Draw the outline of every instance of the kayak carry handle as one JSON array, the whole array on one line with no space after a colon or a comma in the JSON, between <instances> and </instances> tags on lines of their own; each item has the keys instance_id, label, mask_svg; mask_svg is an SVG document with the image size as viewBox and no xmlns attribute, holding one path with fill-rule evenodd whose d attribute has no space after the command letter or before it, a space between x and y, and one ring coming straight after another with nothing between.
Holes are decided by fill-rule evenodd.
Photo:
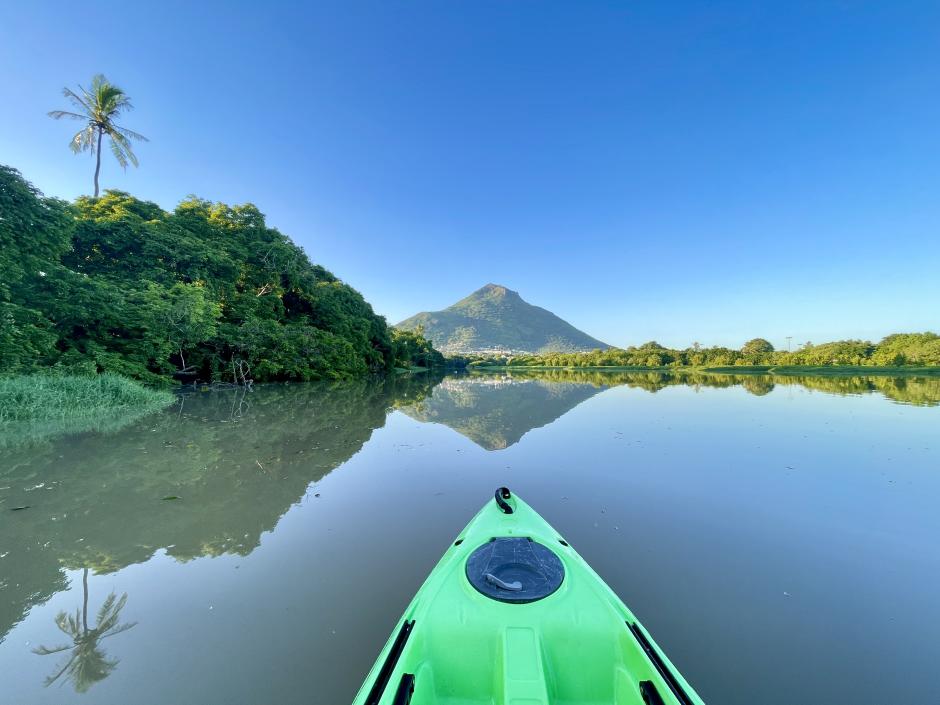
<instances>
[{"instance_id":1,"label":"kayak carry handle","mask_svg":"<svg viewBox=\"0 0 940 705\"><path fill-rule=\"evenodd\" d=\"M648 680L639 682L639 690L643 699L643 702L647 705L665 705L664 701L657 690L653 682Z\"/></svg>"},{"instance_id":2,"label":"kayak carry handle","mask_svg":"<svg viewBox=\"0 0 940 705\"><path fill-rule=\"evenodd\" d=\"M681 705L694 705L692 700L685 691L675 676L666 665L658 652L653 647L646 635L636 622L626 622L628 629L632 633L647 656Z\"/></svg>"},{"instance_id":3,"label":"kayak carry handle","mask_svg":"<svg viewBox=\"0 0 940 705\"><path fill-rule=\"evenodd\" d=\"M415 674L405 673L402 677L392 703L392 705L409 705L413 696L415 685Z\"/></svg>"},{"instance_id":4,"label":"kayak carry handle","mask_svg":"<svg viewBox=\"0 0 940 705\"><path fill-rule=\"evenodd\" d=\"M491 573L486 573L484 577L486 581L504 590L511 591L521 591L523 588L521 581L515 580L517 581L507 582L502 580Z\"/></svg>"},{"instance_id":5,"label":"kayak carry handle","mask_svg":"<svg viewBox=\"0 0 940 705\"><path fill-rule=\"evenodd\" d=\"M378 705L398 661L415 624L414 619L404 621L368 694L364 701L365 705ZM407 696L410 700L410 691Z\"/></svg>"},{"instance_id":6,"label":"kayak carry handle","mask_svg":"<svg viewBox=\"0 0 940 705\"><path fill-rule=\"evenodd\" d=\"M498 506L503 513L508 514L513 514L513 509L506 500L511 499L511 491L506 487L499 487L495 493L495 499Z\"/></svg>"}]
</instances>

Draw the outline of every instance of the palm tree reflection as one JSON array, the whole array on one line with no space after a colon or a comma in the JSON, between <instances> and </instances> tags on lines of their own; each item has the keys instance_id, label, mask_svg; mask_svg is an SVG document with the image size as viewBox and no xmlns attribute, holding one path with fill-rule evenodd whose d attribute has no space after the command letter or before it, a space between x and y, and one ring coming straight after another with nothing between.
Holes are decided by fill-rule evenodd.
<instances>
[{"instance_id":1,"label":"palm tree reflection","mask_svg":"<svg viewBox=\"0 0 940 705\"><path fill-rule=\"evenodd\" d=\"M126 593L119 598L113 592L105 599L96 616L96 625L90 629L88 625L88 568L83 571L83 605L72 614L60 611L55 619L56 626L71 639L71 643L51 648L43 646L34 649L34 654L47 655L71 651L70 657L56 672L45 679L44 685L48 687L64 676L63 682L71 681L77 692L84 693L94 684L106 678L118 665L119 659L109 658L100 645L101 640L125 631L135 626L136 622L120 624L120 613L128 599Z\"/></svg>"}]
</instances>

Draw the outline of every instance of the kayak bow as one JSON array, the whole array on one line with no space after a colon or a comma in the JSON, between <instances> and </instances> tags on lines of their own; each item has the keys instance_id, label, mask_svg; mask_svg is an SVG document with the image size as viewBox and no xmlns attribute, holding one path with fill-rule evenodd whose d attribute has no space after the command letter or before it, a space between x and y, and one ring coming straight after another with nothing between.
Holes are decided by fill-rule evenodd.
<instances>
[{"instance_id":1,"label":"kayak bow","mask_svg":"<svg viewBox=\"0 0 940 705\"><path fill-rule=\"evenodd\" d=\"M448 549L407 608L355 699L353 705L485 705L548 705L552 703L612 705L704 705L700 698L667 658L631 612L567 542L531 508L504 488L499 488L494 502L488 502Z\"/></svg>"}]
</instances>

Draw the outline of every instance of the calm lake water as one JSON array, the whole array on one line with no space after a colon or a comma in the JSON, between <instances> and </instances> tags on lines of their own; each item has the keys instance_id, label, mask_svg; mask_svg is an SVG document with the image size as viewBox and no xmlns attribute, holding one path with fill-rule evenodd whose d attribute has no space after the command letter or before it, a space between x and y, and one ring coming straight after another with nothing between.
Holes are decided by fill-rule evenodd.
<instances>
[{"instance_id":1,"label":"calm lake water","mask_svg":"<svg viewBox=\"0 0 940 705\"><path fill-rule=\"evenodd\" d=\"M10 704L339 705L350 702L403 609L450 542L499 485L508 485L558 529L636 613L708 704L940 703L940 380L735 378L557 372L549 374L411 377L381 382L264 386L246 391L190 393L171 409L120 429L0 448L0 700Z\"/></svg>"}]
</instances>

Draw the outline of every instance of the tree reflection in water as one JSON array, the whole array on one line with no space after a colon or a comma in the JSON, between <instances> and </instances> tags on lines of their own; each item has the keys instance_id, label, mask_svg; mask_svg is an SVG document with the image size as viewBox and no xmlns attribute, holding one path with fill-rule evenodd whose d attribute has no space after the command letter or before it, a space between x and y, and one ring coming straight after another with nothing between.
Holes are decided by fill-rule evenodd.
<instances>
[{"instance_id":1,"label":"tree reflection in water","mask_svg":"<svg viewBox=\"0 0 940 705\"><path fill-rule=\"evenodd\" d=\"M62 611L58 613L55 619L56 626L71 639L71 643L50 648L43 645L33 650L38 655L50 655L71 651L70 656L61 667L45 679L44 685L48 687L64 677L63 682L71 682L77 692L84 693L93 685L109 676L119 663L117 658L109 658L99 643L107 638L128 630L135 626L136 622L120 624L120 614L127 601L126 593L119 598L112 592L104 601L97 613L95 626L88 628L88 568L83 571L83 605L72 614Z\"/></svg>"}]
</instances>

